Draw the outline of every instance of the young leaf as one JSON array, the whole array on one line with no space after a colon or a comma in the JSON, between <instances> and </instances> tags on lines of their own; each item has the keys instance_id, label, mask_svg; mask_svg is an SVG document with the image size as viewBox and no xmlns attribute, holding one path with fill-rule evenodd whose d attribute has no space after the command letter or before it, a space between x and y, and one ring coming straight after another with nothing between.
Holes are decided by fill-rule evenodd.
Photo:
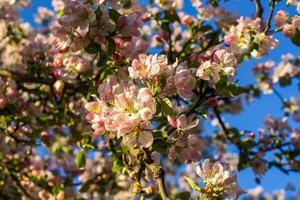
<instances>
[{"instance_id":1,"label":"young leaf","mask_svg":"<svg viewBox=\"0 0 300 200\"><path fill-rule=\"evenodd\" d=\"M291 38L291 40L295 45L300 46L300 28L297 28L296 31L295 35Z\"/></svg>"},{"instance_id":2,"label":"young leaf","mask_svg":"<svg viewBox=\"0 0 300 200\"><path fill-rule=\"evenodd\" d=\"M181 192L176 194L175 197L176 200L189 200L191 195L190 192L186 191L185 192Z\"/></svg>"},{"instance_id":3,"label":"young leaf","mask_svg":"<svg viewBox=\"0 0 300 200\"><path fill-rule=\"evenodd\" d=\"M184 176L185 179L189 185L192 189L198 192L201 192L201 188L202 189L199 185L199 184L194 181L190 178L186 176Z\"/></svg>"},{"instance_id":4,"label":"young leaf","mask_svg":"<svg viewBox=\"0 0 300 200\"><path fill-rule=\"evenodd\" d=\"M168 115L172 116L173 114L173 110L171 101L166 97L164 99L163 98L161 103L163 114L164 112L167 116Z\"/></svg>"},{"instance_id":5,"label":"young leaf","mask_svg":"<svg viewBox=\"0 0 300 200\"><path fill-rule=\"evenodd\" d=\"M77 166L81 169L85 167L86 160L85 155L83 151L80 151L77 155L76 162Z\"/></svg>"}]
</instances>

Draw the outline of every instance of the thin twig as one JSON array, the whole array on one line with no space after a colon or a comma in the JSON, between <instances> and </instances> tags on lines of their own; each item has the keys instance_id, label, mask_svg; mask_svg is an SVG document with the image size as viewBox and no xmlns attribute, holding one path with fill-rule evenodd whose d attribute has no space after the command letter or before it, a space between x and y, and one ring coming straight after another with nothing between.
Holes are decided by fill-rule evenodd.
<instances>
[{"instance_id":1,"label":"thin twig","mask_svg":"<svg viewBox=\"0 0 300 200\"><path fill-rule=\"evenodd\" d=\"M274 88L273 89L274 93L280 100L282 102L283 106L285 105L285 101L283 96Z\"/></svg>"},{"instance_id":2,"label":"thin twig","mask_svg":"<svg viewBox=\"0 0 300 200\"><path fill-rule=\"evenodd\" d=\"M162 178L158 178L157 181L159 192L161 196L162 199L165 200L171 200L168 195L166 191L165 185L164 182L164 177L160 177Z\"/></svg>"},{"instance_id":3,"label":"thin twig","mask_svg":"<svg viewBox=\"0 0 300 200\"><path fill-rule=\"evenodd\" d=\"M264 32L266 34L268 34L268 30L269 31L271 26L271 22L273 15L276 2L277 1L273 0L269 3L271 4L270 7L270 11L267 21L266 26Z\"/></svg>"},{"instance_id":4,"label":"thin twig","mask_svg":"<svg viewBox=\"0 0 300 200\"><path fill-rule=\"evenodd\" d=\"M256 8L256 18L262 18L263 10L263 8L260 0L254 0Z\"/></svg>"}]
</instances>

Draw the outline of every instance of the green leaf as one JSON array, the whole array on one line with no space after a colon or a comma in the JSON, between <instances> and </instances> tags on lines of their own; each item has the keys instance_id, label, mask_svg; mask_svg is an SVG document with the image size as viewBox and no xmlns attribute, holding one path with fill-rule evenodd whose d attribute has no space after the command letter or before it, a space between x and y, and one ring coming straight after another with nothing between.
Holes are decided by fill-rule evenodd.
<instances>
[{"instance_id":1,"label":"green leaf","mask_svg":"<svg viewBox=\"0 0 300 200\"><path fill-rule=\"evenodd\" d=\"M191 195L190 192L186 191L185 192L181 192L176 194L175 197L176 200L189 200Z\"/></svg>"},{"instance_id":2,"label":"green leaf","mask_svg":"<svg viewBox=\"0 0 300 200\"><path fill-rule=\"evenodd\" d=\"M226 89L229 91L230 95L234 96L232 97L237 96L241 94L245 91L244 88L240 87L236 84L230 84Z\"/></svg>"},{"instance_id":3,"label":"green leaf","mask_svg":"<svg viewBox=\"0 0 300 200\"><path fill-rule=\"evenodd\" d=\"M116 24L120 15L121 17L121 14L117 11L114 9L109 9L109 14L111 19L112 19Z\"/></svg>"},{"instance_id":4,"label":"green leaf","mask_svg":"<svg viewBox=\"0 0 300 200\"><path fill-rule=\"evenodd\" d=\"M116 50L116 46L114 40L111 38L107 38L108 44L108 50L107 51L108 55L110 55L114 54Z\"/></svg>"},{"instance_id":5,"label":"green leaf","mask_svg":"<svg viewBox=\"0 0 300 200\"><path fill-rule=\"evenodd\" d=\"M123 3L123 8L125 9L129 9L132 5L132 4L131 0L124 0Z\"/></svg>"},{"instance_id":6,"label":"green leaf","mask_svg":"<svg viewBox=\"0 0 300 200\"><path fill-rule=\"evenodd\" d=\"M200 187L198 183L197 183L193 180L190 178L186 176L184 176L185 179L189 185L192 189L198 192L201 192L202 188Z\"/></svg>"},{"instance_id":7,"label":"green leaf","mask_svg":"<svg viewBox=\"0 0 300 200\"><path fill-rule=\"evenodd\" d=\"M83 169L85 167L86 161L85 155L83 151L80 151L77 155L76 162L77 166L81 169Z\"/></svg>"},{"instance_id":8,"label":"green leaf","mask_svg":"<svg viewBox=\"0 0 300 200\"><path fill-rule=\"evenodd\" d=\"M63 186L61 185L56 185L56 186L52 188L52 193L53 195L57 195L63 188Z\"/></svg>"},{"instance_id":9,"label":"green leaf","mask_svg":"<svg viewBox=\"0 0 300 200\"><path fill-rule=\"evenodd\" d=\"M82 132L81 135L83 138L89 138L91 136L91 132L87 131L86 132Z\"/></svg>"},{"instance_id":10,"label":"green leaf","mask_svg":"<svg viewBox=\"0 0 300 200\"><path fill-rule=\"evenodd\" d=\"M169 20L165 19L163 21L162 19L161 25L161 29L165 31L169 31L170 30L169 23L170 23Z\"/></svg>"},{"instance_id":11,"label":"green leaf","mask_svg":"<svg viewBox=\"0 0 300 200\"><path fill-rule=\"evenodd\" d=\"M157 138L168 138L168 132L166 131L157 130L159 131L154 131L153 134L154 137Z\"/></svg>"},{"instance_id":12,"label":"green leaf","mask_svg":"<svg viewBox=\"0 0 300 200\"><path fill-rule=\"evenodd\" d=\"M114 162L114 165L112 169L113 172L115 173L121 170L122 168L123 170L124 165L120 162L117 160Z\"/></svg>"},{"instance_id":13,"label":"green leaf","mask_svg":"<svg viewBox=\"0 0 300 200\"><path fill-rule=\"evenodd\" d=\"M162 98L161 104L162 108L162 112L166 114L167 115L168 115L172 116L173 114L173 110L171 101L166 97L163 99Z\"/></svg>"},{"instance_id":14,"label":"green leaf","mask_svg":"<svg viewBox=\"0 0 300 200\"><path fill-rule=\"evenodd\" d=\"M168 146L164 140L160 139L155 139L152 145L153 150L159 153L163 154L167 152L167 150Z\"/></svg>"},{"instance_id":15,"label":"green leaf","mask_svg":"<svg viewBox=\"0 0 300 200\"><path fill-rule=\"evenodd\" d=\"M94 54L98 53L101 49L101 46L98 44L94 42L92 43L91 43L86 47L84 49L86 53L90 54Z\"/></svg>"},{"instance_id":16,"label":"green leaf","mask_svg":"<svg viewBox=\"0 0 300 200\"><path fill-rule=\"evenodd\" d=\"M297 28L296 31L295 35L291 38L291 40L295 45L300 46L300 28Z\"/></svg>"},{"instance_id":17,"label":"green leaf","mask_svg":"<svg viewBox=\"0 0 300 200\"><path fill-rule=\"evenodd\" d=\"M222 76L220 80L218 81L216 85L217 91L222 91L227 86L228 80L227 76Z\"/></svg>"},{"instance_id":18,"label":"green leaf","mask_svg":"<svg viewBox=\"0 0 300 200\"><path fill-rule=\"evenodd\" d=\"M208 119L208 116L206 112L200 112L200 114L199 112L200 116L206 120Z\"/></svg>"}]
</instances>

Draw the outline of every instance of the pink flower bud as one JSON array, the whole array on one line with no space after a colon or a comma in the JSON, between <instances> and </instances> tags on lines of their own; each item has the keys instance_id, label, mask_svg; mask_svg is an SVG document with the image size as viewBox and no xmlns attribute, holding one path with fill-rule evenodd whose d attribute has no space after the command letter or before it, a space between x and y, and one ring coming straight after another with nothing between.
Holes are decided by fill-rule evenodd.
<instances>
[{"instance_id":1,"label":"pink flower bud","mask_svg":"<svg viewBox=\"0 0 300 200\"><path fill-rule=\"evenodd\" d=\"M54 83L53 87L55 91L57 94L61 94L63 92L64 86L64 82L62 80L58 80Z\"/></svg>"},{"instance_id":2,"label":"pink flower bud","mask_svg":"<svg viewBox=\"0 0 300 200\"><path fill-rule=\"evenodd\" d=\"M281 10L279 10L275 16L274 18L274 22L276 27L280 27L284 25L287 21L288 19L288 15L285 11Z\"/></svg>"},{"instance_id":3,"label":"pink flower bud","mask_svg":"<svg viewBox=\"0 0 300 200\"><path fill-rule=\"evenodd\" d=\"M76 70L79 72L84 72L89 68L89 64L85 61L84 60L80 60L76 66Z\"/></svg>"},{"instance_id":4,"label":"pink flower bud","mask_svg":"<svg viewBox=\"0 0 300 200\"><path fill-rule=\"evenodd\" d=\"M65 198L64 192L62 191L61 191L57 194L56 199L57 200L64 200Z\"/></svg>"},{"instance_id":5,"label":"pink flower bud","mask_svg":"<svg viewBox=\"0 0 300 200\"><path fill-rule=\"evenodd\" d=\"M294 26L290 24L287 24L283 26L283 32L286 37L290 37L290 38L294 36L296 31L295 27Z\"/></svg>"},{"instance_id":6,"label":"pink flower bud","mask_svg":"<svg viewBox=\"0 0 300 200\"><path fill-rule=\"evenodd\" d=\"M169 116L167 116L168 121L169 123L173 128L177 128L176 118Z\"/></svg>"},{"instance_id":7,"label":"pink flower bud","mask_svg":"<svg viewBox=\"0 0 300 200\"><path fill-rule=\"evenodd\" d=\"M0 98L0 109L2 109L6 107L7 103L7 102L4 98Z\"/></svg>"},{"instance_id":8,"label":"pink flower bud","mask_svg":"<svg viewBox=\"0 0 300 200\"><path fill-rule=\"evenodd\" d=\"M300 28L300 16L294 16L292 19L292 25L296 28Z\"/></svg>"},{"instance_id":9,"label":"pink flower bud","mask_svg":"<svg viewBox=\"0 0 300 200\"><path fill-rule=\"evenodd\" d=\"M207 101L210 106L213 107L217 106L218 100L217 102L216 98L209 98L208 101Z\"/></svg>"},{"instance_id":10,"label":"pink flower bud","mask_svg":"<svg viewBox=\"0 0 300 200\"><path fill-rule=\"evenodd\" d=\"M182 23L187 26L191 24L192 20L192 17L188 15L185 15L181 20Z\"/></svg>"},{"instance_id":11,"label":"pink flower bud","mask_svg":"<svg viewBox=\"0 0 300 200\"><path fill-rule=\"evenodd\" d=\"M53 66L57 68L62 67L63 63L63 62L62 58L56 57L53 62Z\"/></svg>"}]
</instances>

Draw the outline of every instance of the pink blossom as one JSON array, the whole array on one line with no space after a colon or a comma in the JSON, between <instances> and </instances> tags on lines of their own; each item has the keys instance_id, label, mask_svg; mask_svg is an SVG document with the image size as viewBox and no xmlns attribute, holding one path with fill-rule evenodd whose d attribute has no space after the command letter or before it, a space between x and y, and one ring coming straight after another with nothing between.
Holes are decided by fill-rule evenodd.
<instances>
[{"instance_id":1,"label":"pink blossom","mask_svg":"<svg viewBox=\"0 0 300 200\"><path fill-rule=\"evenodd\" d=\"M220 79L220 68L217 63L213 62L209 60L207 61L206 61L201 64L200 65L197 71L197 73L196 75L202 79L207 81L211 80L215 83L219 81Z\"/></svg>"},{"instance_id":2,"label":"pink blossom","mask_svg":"<svg viewBox=\"0 0 300 200\"><path fill-rule=\"evenodd\" d=\"M199 119L197 119L192 122L188 122L188 120L186 116L186 115L183 114L181 115L177 118L176 118L169 116L167 117L170 124L173 128L177 128L179 130L186 131L196 127L197 126L198 126L199 121L197 120Z\"/></svg>"},{"instance_id":3,"label":"pink blossom","mask_svg":"<svg viewBox=\"0 0 300 200\"><path fill-rule=\"evenodd\" d=\"M284 10L279 10L274 17L274 20L275 26L280 27L284 25L288 20L288 16L287 12L283 11Z\"/></svg>"},{"instance_id":4,"label":"pink blossom","mask_svg":"<svg viewBox=\"0 0 300 200\"><path fill-rule=\"evenodd\" d=\"M196 79L193 75L190 70L186 69L182 69L178 71L177 71L175 75L175 82L176 88L178 93L182 98L187 99L191 98L194 94L192 90L196 87Z\"/></svg>"},{"instance_id":5,"label":"pink blossom","mask_svg":"<svg viewBox=\"0 0 300 200\"><path fill-rule=\"evenodd\" d=\"M294 26L290 24L287 24L283 26L283 32L286 37L293 37L295 35L296 31L295 27Z\"/></svg>"}]
</instances>

